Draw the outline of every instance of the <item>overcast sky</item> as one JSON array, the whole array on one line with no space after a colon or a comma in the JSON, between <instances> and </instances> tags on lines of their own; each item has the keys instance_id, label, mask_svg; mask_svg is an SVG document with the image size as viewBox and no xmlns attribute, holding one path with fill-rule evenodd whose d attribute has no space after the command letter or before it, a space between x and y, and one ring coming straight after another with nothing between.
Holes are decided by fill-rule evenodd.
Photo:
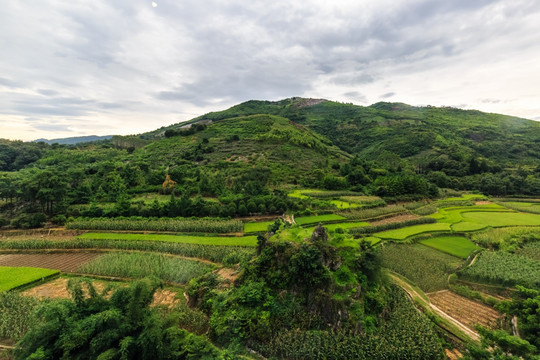
<instances>
[{"instance_id":1,"label":"overcast sky","mask_svg":"<svg viewBox=\"0 0 540 360\"><path fill-rule=\"evenodd\" d=\"M220 110L250 99L276 100L294 96L321 98L364 105L382 101L403 102L413 105L453 106L514 115L540 121L540 0L353 0L349 1L307 0L156 0L154 5L151 0L3 0L0 12L0 138L27 140L85 135L134 134L187 120L210 111Z\"/></svg>"}]
</instances>

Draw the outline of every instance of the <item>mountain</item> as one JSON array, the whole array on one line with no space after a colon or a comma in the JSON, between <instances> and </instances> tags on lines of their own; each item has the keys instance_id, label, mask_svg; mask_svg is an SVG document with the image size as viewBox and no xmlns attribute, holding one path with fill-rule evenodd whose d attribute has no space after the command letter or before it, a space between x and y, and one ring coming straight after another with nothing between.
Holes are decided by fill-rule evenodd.
<instances>
[{"instance_id":1,"label":"mountain","mask_svg":"<svg viewBox=\"0 0 540 360\"><path fill-rule=\"evenodd\" d=\"M72 137L65 138L47 139L41 138L33 141L36 142L44 142L48 144L52 144L57 143L61 145L73 145L77 144L111 139L114 135L99 136L93 135L88 136Z\"/></svg>"}]
</instances>

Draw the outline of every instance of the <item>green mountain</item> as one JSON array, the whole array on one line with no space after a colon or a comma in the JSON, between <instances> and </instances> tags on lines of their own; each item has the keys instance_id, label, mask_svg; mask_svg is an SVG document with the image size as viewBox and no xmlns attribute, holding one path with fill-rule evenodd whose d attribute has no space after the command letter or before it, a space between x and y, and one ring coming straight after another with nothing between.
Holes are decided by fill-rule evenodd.
<instances>
[{"instance_id":1,"label":"green mountain","mask_svg":"<svg viewBox=\"0 0 540 360\"><path fill-rule=\"evenodd\" d=\"M57 215L77 216L82 213L88 215L195 216L218 215L275 214L301 206L284 195L291 187L318 188L376 195L391 201L435 197L442 188L477 191L490 195L540 196L540 123L515 117L449 108L415 107L398 103L379 103L366 107L315 99L292 98L279 101L249 101L219 112L212 112L189 121L139 135L115 136L108 140L70 145L0 141L0 216L11 220L19 214L42 212L50 218ZM137 195L173 192L184 197L182 205L172 203L172 210L138 200ZM324 205L314 203L309 206L315 211ZM92 212L85 207L93 203ZM193 207L188 203L195 198Z\"/></svg>"}]
</instances>

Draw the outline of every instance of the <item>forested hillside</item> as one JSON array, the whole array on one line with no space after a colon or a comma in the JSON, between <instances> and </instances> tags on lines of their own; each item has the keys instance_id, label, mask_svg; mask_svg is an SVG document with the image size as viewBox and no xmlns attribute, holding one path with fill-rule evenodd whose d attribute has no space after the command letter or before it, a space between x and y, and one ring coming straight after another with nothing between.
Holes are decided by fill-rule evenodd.
<instances>
[{"instance_id":1,"label":"forested hillside","mask_svg":"<svg viewBox=\"0 0 540 360\"><path fill-rule=\"evenodd\" d=\"M368 107L311 99L293 98L276 102L250 101L220 112L210 113L187 122L139 135L115 136L111 139L75 145L13 142L4 139L0 145L0 204L2 224L26 227L38 226L48 219L61 223L71 216L244 216L250 214L274 214L305 207L300 200L285 196L287 189L297 186L381 196L388 201L437 197L441 188L478 191L491 195L540 195L540 126L537 122L507 116L448 108L414 107L397 103L378 103ZM316 210L325 206L312 201L307 209Z\"/></svg>"}]
</instances>

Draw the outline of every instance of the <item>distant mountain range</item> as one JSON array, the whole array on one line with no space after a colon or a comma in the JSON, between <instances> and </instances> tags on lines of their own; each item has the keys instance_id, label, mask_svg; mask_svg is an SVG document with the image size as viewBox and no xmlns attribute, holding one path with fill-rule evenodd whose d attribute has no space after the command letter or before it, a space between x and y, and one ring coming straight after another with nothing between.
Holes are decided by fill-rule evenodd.
<instances>
[{"instance_id":1,"label":"distant mountain range","mask_svg":"<svg viewBox=\"0 0 540 360\"><path fill-rule=\"evenodd\" d=\"M114 135L99 136L93 135L88 136L72 137L65 138L49 139L45 139L41 138L33 141L36 142L43 142L51 144L57 143L63 145L71 145L96 141L103 140L107 140L111 139Z\"/></svg>"}]
</instances>

